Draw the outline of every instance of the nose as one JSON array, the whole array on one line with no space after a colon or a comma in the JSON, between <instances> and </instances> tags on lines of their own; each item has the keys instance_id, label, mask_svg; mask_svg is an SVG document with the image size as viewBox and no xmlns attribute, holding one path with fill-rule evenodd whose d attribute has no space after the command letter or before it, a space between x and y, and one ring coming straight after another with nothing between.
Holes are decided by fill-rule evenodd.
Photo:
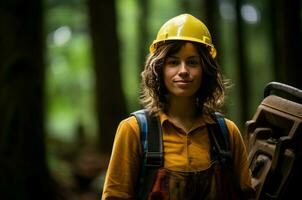
<instances>
[{"instance_id":1,"label":"nose","mask_svg":"<svg viewBox=\"0 0 302 200\"><path fill-rule=\"evenodd\" d=\"M189 71L185 62L181 62L179 72L179 76L184 77L188 76L189 75Z\"/></svg>"}]
</instances>

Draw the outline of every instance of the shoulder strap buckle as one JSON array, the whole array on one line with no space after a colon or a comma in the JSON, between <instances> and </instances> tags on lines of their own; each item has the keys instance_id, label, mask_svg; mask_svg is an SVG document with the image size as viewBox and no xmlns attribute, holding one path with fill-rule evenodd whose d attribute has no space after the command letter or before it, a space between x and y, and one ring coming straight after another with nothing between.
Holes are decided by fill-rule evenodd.
<instances>
[{"instance_id":1,"label":"shoulder strap buckle","mask_svg":"<svg viewBox=\"0 0 302 200\"><path fill-rule=\"evenodd\" d=\"M147 167L158 167L162 166L163 158L163 153L161 152L146 152L145 157L146 160L144 161L146 162L145 165Z\"/></svg>"}]
</instances>

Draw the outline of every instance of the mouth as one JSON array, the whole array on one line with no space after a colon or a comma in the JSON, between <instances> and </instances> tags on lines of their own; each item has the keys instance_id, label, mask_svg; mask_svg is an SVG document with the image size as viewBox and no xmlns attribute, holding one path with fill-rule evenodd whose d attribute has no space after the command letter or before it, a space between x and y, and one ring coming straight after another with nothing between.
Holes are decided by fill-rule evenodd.
<instances>
[{"instance_id":1,"label":"mouth","mask_svg":"<svg viewBox=\"0 0 302 200\"><path fill-rule=\"evenodd\" d=\"M191 83L193 81L191 80L176 80L173 82L183 84Z\"/></svg>"},{"instance_id":2,"label":"mouth","mask_svg":"<svg viewBox=\"0 0 302 200\"><path fill-rule=\"evenodd\" d=\"M174 83L177 87L185 89L186 88L190 86L193 81L189 80L175 80Z\"/></svg>"}]
</instances>

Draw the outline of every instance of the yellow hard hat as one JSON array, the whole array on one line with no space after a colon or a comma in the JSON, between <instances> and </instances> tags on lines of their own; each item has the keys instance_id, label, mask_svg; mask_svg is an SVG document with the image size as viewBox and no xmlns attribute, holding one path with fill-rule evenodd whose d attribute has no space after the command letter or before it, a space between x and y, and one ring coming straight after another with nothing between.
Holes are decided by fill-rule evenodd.
<instances>
[{"instance_id":1,"label":"yellow hard hat","mask_svg":"<svg viewBox=\"0 0 302 200\"><path fill-rule=\"evenodd\" d=\"M193 16L189 14L181 14L167 21L160 29L155 40L154 40L149 49L152 54L156 48L156 44L163 41L170 40L182 40L195 42L204 44L210 47L210 53L213 58L215 58L217 53L217 52L212 43L212 39L209 31L205 24L198 19Z\"/></svg>"}]
</instances>

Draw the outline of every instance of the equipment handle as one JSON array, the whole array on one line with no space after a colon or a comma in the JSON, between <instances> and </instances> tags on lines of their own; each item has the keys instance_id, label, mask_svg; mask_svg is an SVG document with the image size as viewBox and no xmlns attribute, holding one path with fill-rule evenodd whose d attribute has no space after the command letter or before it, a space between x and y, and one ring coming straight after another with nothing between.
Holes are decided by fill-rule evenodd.
<instances>
[{"instance_id":1,"label":"equipment handle","mask_svg":"<svg viewBox=\"0 0 302 200\"><path fill-rule=\"evenodd\" d=\"M286 95L288 96L289 95L295 99L293 100L301 103L302 101L302 90L299 89L289 85L278 82L270 82L265 86L264 93L264 97L266 97L270 95L273 91L277 92L281 92Z\"/></svg>"}]
</instances>

